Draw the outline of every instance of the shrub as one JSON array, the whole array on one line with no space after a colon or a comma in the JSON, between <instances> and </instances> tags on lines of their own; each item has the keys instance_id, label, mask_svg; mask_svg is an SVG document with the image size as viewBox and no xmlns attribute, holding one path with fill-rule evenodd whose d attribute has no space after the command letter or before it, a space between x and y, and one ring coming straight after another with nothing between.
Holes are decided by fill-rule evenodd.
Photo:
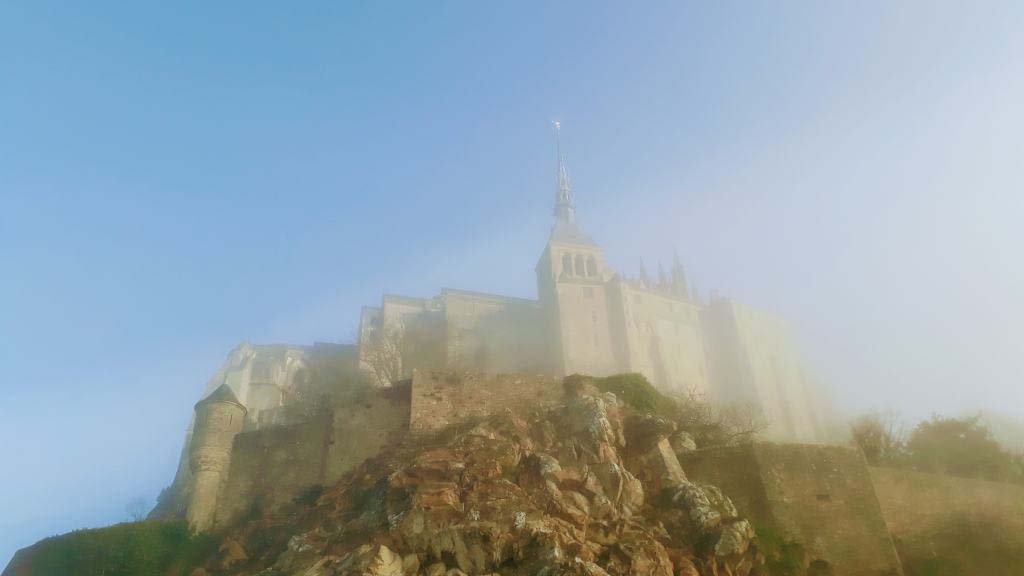
<instances>
[{"instance_id":1,"label":"shrub","mask_svg":"<svg viewBox=\"0 0 1024 576\"><path fill-rule=\"evenodd\" d=\"M864 454L869 464L874 465L898 465L905 456L906 445L903 432L897 417L893 412L868 414L858 417L851 425L851 434L854 441Z\"/></svg>"},{"instance_id":2,"label":"shrub","mask_svg":"<svg viewBox=\"0 0 1024 576\"><path fill-rule=\"evenodd\" d=\"M770 527L758 527L754 530L756 534L756 545L765 558L765 563L763 567L763 573L768 576L802 576L804 572L804 565L806 561L806 553L802 545L794 541L785 539Z\"/></svg>"},{"instance_id":3,"label":"shrub","mask_svg":"<svg viewBox=\"0 0 1024 576\"><path fill-rule=\"evenodd\" d=\"M564 384L570 393L588 383L594 385L598 390L615 394L618 399L628 406L640 413L656 415L674 419L679 416L679 408L675 401L661 393L652 386L642 374L636 373L626 373L604 377L592 377L575 374L565 378Z\"/></svg>"},{"instance_id":4,"label":"shrub","mask_svg":"<svg viewBox=\"0 0 1024 576\"><path fill-rule=\"evenodd\" d=\"M976 416L958 419L939 416L934 416L929 420L921 422L916 426L907 443L908 456L915 468L925 471L944 473L956 476L983 478L993 480L1022 481L1015 473L1017 469L1013 456L1003 450L999 444L993 439L988 427Z\"/></svg>"},{"instance_id":5,"label":"shrub","mask_svg":"<svg viewBox=\"0 0 1024 576\"><path fill-rule=\"evenodd\" d=\"M81 530L47 539L35 545L29 560L31 574L39 576L62 576L72 574L83 576L161 576L173 569L180 573L188 574L217 549L214 540L206 535L191 536L184 522L145 521L132 523L124 523L104 528Z\"/></svg>"}]
</instances>

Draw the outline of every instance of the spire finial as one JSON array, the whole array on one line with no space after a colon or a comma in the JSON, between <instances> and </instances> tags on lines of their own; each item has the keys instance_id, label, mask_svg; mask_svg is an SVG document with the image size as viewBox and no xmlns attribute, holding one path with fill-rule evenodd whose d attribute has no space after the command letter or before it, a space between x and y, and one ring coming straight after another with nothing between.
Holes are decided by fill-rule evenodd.
<instances>
[{"instance_id":1,"label":"spire finial","mask_svg":"<svg viewBox=\"0 0 1024 576\"><path fill-rule=\"evenodd\" d=\"M557 120L552 123L555 129L556 141L557 166L556 179L556 200L554 214L559 220L570 222L574 221L574 205L572 199L572 190L571 183L568 176L560 145L560 121Z\"/></svg>"}]
</instances>

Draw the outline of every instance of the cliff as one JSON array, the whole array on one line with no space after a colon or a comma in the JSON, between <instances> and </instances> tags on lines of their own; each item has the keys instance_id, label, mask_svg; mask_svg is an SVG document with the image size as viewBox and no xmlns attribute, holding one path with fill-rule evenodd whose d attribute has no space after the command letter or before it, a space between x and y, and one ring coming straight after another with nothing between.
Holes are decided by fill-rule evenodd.
<instances>
[{"instance_id":1,"label":"cliff","mask_svg":"<svg viewBox=\"0 0 1024 576\"><path fill-rule=\"evenodd\" d=\"M713 486L689 482L680 467L670 437L684 451L692 445L651 408L650 395L657 395L642 379L636 382L647 389L619 396L598 388L592 380L571 378L557 401L521 405L495 414L478 414L393 441L328 487L311 486L272 510L255 507L214 533L215 543L194 569L167 565L156 571L139 571L99 558L88 562L71 554L26 550L3 576L74 573L79 574L304 575L503 574L675 575L752 574L771 557L757 545L752 524L738 515L730 500Z\"/></svg>"},{"instance_id":2,"label":"cliff","mask_svg":"<svg viewBox=\"0 0 1024 576\"><path fill-rule=\"evenodd\" d=\"M222 533L220 548L197 574L362 574L398 576L404 574L479 574L532 575L540 573L594 575L747 575L766 561L754 540L754 528L716 488L687 481L668 438L672 426L650 426L656 417L642 413L584 381L573 381L560 404L549 408L535 407L468 419L426 435L410 435L359 466L332 487L309 492L273 514L256 514Z\"/></svg>"},{"instance_id":3,"label":"cliff","mask_svg":"<svg viewBox=\"0 0 1024 576\"><path fill-rule=\"evenodd\" d=\"M744 441L720 446L728 435L656 391L639 375L558 380L512 376L445 375L424 373L398 387L378 391L300 424L239 434L233 447L240 459L225 481L229 490L216 511L221 520L208 535L189 535L181 520L152 521L81 531L49 539L19 552L2 576L75 575L260 576L458 576L462 575L719 576L928 575L1011 576L1024 574L1020 487L868 467L857 450L834 446L788 445Z\"/></svg>"}]
</instances>

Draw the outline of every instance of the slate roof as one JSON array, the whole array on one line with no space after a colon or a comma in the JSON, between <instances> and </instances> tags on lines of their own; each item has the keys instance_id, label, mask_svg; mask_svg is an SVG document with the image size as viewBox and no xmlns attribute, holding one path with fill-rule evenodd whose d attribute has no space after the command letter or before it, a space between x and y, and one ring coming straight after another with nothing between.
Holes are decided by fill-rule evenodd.
<instances>
[{"instance_id":1,"label":"slate roof","mask_svg":"<svg viewBox=\"0 0 1024 576\"><path fill-rule=\"evenodd\" d=\"M234 403L243 406L230 386L226 384L222 384L210 394L200 401L197 405L202 404L216 402L225 402Z\"/></svg>"},{"instance_id":2,"label":"slate roof","mask_svg":"<svg viewBox=\"0 0 1024 576\"><path fill-rule=\"evenodd\" d=\"M585 246L598 246L586 232L585 232L574 222L562 219L558 219L552 228L549 242L554 243L569 244Z\"/></svg>"}]
</instances>

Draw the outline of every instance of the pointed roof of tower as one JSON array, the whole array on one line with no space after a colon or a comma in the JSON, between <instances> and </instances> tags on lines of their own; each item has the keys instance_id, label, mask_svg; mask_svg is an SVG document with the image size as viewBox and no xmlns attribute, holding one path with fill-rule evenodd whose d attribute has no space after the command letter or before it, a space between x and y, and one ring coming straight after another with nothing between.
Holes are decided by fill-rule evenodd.
<instances>
[{"instance_id":1,"label":"pointed roof of tower","mask_svg":"<svg viewBox=\"0 0 1024 576\"><path fill-rule=\"evenodd\" d=\"M554 213L556 220L551 232L550 242L591 246L597 245L575 222L575 207L572 195L572 187L560 145L560 122L556 121L553 124L555 129L557 162L556 177L556 191Z\"/></svg>"},{"instance_id":2,"label":"pointed roof of tower","mask_svg":"<svg viewBox=\"0 0 1024 576\"><path fill-rule=\"evenodd\" d=\"M204 404L218 402L233 403L243 407L244 409L244 406L238 399L235 393L229 385L225 383L220 386L207 396L198 402L196 406Z\"/></svg>"}]
</instances>

